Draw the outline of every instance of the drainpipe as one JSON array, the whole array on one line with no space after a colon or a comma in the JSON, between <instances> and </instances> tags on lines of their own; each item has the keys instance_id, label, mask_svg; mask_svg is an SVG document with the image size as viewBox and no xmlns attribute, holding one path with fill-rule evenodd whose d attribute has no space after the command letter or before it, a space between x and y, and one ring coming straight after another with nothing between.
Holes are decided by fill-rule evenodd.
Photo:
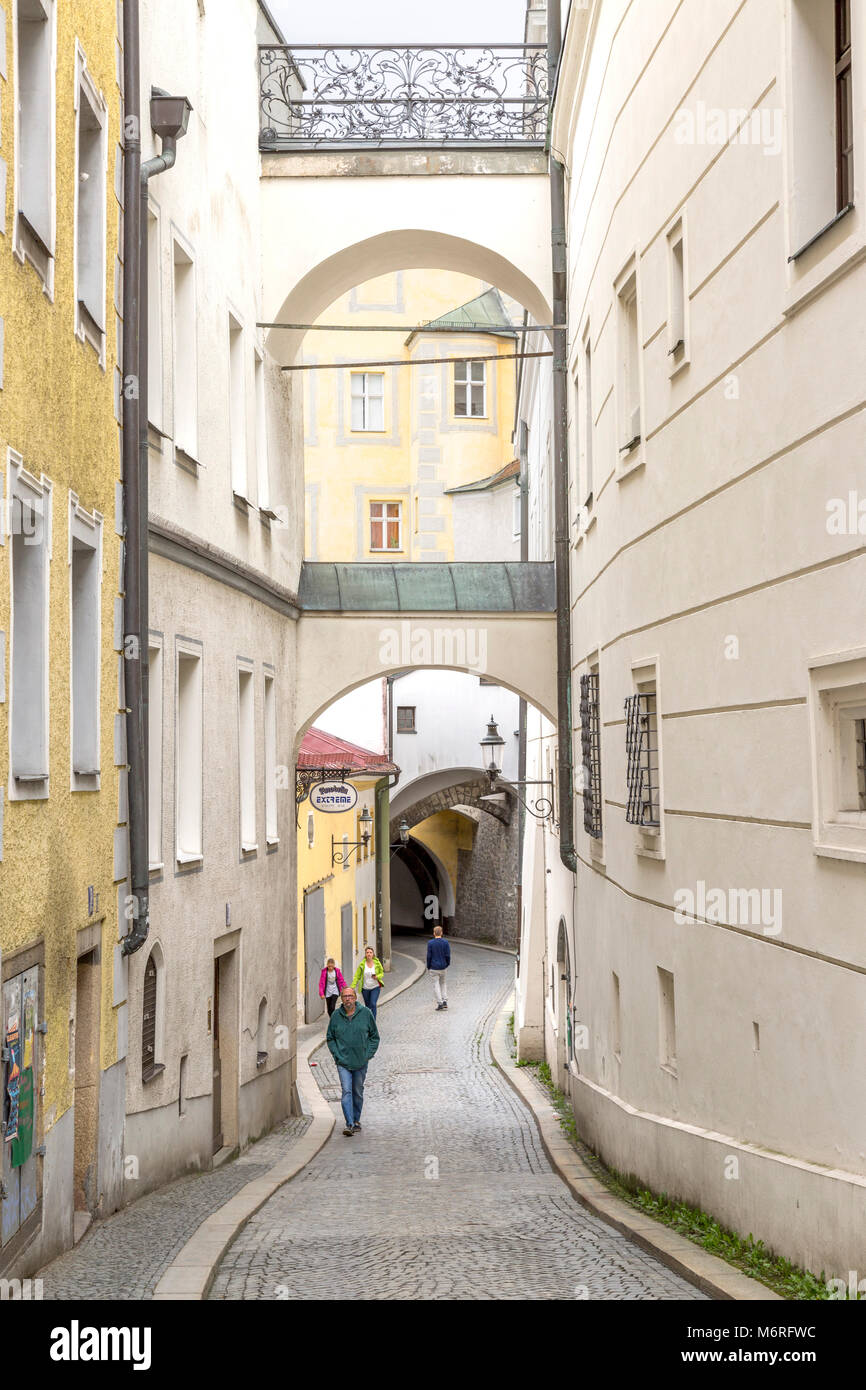
<instances>
[{"instance_id":1,"label":"drainpipe","mask_svg":"<svg viewBox=\"0 0 866 1390\"><path fill-rule=\"evenodd\" d=\"M156 88L151 92L151 125L162 141L162 155L141 163L139 25L137 0L124 0L125 157L124 162L124 265L123 442L125 565L124 608L125 694L127 713L128 810L133 927L122 941L122 954L128 956L140 949L149 933L148 733L148 624L149 618L148 543L147 258L143 252L147 227L148 179L175 164L177 139L185 133L191 108L185 98L173 98Z\"/></svg>"},{"instance_id":2,"label":"drainpipe","mask_svg":"<svg viewBox=\"0 0 866 1390\"><path fill-rule=\"evenodd\" d=\"M574 873L577 866L574 837L570 604L570 556L568 514L567 357L567 254L565 200L565 170L550 148L551 239L553 299L553 402L555 549L557 650L557 683L559 850L562 863ZM561 49L561 0L547 0L549 85L553 92Z\"/></svg>"}]
</instances>

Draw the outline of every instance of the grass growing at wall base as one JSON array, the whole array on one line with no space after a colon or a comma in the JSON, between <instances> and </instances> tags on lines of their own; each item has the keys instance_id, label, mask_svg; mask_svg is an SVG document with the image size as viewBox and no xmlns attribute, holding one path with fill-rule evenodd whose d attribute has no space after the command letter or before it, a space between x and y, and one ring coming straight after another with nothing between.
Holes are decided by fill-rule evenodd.
<instances>
[{"instance_id":1,"label":"grass growing at wall base","mask_svg":"<svg viewBox=\"0 0 866 1390\"><path fill-rule=\"evenodd\" d=\"M558 1115L561 1128L588 1169L614 1195L765 1285L784 1298L799 1300L828 1300L831 1296L823 1270L820 1276L801 1269L783 1257L775 1255L751 1235L744 1238L720 1225L717 1220L696 1208L662 1194L654 1194L635 1175L625 1175L607 1167L578 1135L575 1117L568 1099L554 1083L548 1062L515 1061L516 1066L530 1068L547 1092ZM516 1058L512 1015L510 1032L512 1057Z\"/></svg>"}]
</instances>

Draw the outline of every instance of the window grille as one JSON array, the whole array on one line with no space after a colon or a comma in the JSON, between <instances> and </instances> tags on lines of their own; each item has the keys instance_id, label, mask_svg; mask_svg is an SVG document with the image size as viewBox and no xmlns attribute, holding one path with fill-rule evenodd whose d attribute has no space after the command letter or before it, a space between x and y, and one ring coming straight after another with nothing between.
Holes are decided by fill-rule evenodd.
<instances>
[{"instance_id":1,"label":"window grille","mask_svg":"<svg viewBox=\"0 0 866 1390\"><path fill-rule=\"evenodd\" d=\"M837 154L837 212L842 211L853 201L853 124L852 83L851 18L851 0L836 0L835 13L836 134Z\"/></svg>"},{"instance_id":2,"label":"window grille","mask_svg":"<svg viewBox=\"0 0 866 1390\"><path fill-rule=\"evenodd\" d=\"M659 826L658 771L658 733L655 691L638 693L625 700L628 799L626 818L629 823L643 827L654 828Z\"/></svg>"},{"instance_id":3,"label":"window grille","mask_svg":"<svg viewBox=\"0 0 866 1390\"><path fill-rule=\"evenodd\" d=\"M866 811L866 719L855 720L855 738L857 785L859 807L860 811Z\"/></svg>"},{"instance_id":4,"label":"window grille","mask_svg":"<svg viewBox=\"0 0 866 1390\"><path fill-rule=\"evenodd\" d=\"M157 968L152 953L145 967L143 995L142 1032L142 1079L147 1080L154 1075L155 1069L156 1016L157 1000Z\"/></svg>"},{"instance_id":5,"label":"window grille","mask_svg":"<svg viewBox=\"0 0 866 1390\"><path fill-rule=\"evenodd\" d=\"M580 707L583 786L584 828L594 839L602 838L600 747L599 716L599 696L598 673L581 675L580 682Z\"/></svg>"}]
</instances>

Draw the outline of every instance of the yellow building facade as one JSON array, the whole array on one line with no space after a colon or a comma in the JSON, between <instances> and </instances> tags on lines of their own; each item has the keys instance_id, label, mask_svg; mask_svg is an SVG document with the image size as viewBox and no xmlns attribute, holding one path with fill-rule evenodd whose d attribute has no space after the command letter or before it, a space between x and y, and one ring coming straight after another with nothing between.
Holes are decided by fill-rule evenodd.
<instances>
[{"instance_id":1,"label":"yellow building facade","mask_svg":"<svg viewBox=\"0 0 866 1390\"><path fill-rule=\"evenodd\" d=\"M5 66L0 69L0 158L6 177L0 246L0 430L3 512L0 552L0 781L2 785L2 862L0 866L0 960L2 964L3 1108L0 1270L29 1270L72 1242L92 1213L110 1211L119 1202L124 1106L125 996L115 983L115 951L126 924L119 921L117 885L126 875L122 765L124 761L120 658L122 647L118 347L121 98L118 83L118 10L113 0L18 0L3 8Z\"/></svg>"},{"instance_id":2,"label":"yellow building facade","mask_svg":"<svg viewBox=\"0 0 866 1390\"><path fill-rule=\"evenodd\" d=\"M365 283L333 303L317 323L334 327L311 331L305 341L305 363L347 363L306 372L305 425L306 558L323 561L449 561L454 559L452 500L446 490L491 476L510 459L516 382L515 340L508 307L494 288L454 272L416 270L390 274ZM446 331L478 323L483 331ZM426 324L430 331L409 331Z\"/></svg>"}]
</instances>

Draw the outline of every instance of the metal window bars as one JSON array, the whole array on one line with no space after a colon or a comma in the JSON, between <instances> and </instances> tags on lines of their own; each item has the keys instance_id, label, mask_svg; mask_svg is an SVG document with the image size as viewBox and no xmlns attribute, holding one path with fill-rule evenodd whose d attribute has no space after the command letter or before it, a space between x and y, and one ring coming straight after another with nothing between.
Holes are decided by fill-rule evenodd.
<instances>
[{"instance_id":1,"label":"metal window bars","mask_svg":"<svg viewBox=\"0 0 866 1390\"><path fill-rule=\"evenodd\" d=\"M866 719L855 720L855 755L857 782L858 802L860 811L866 811Z\"/></svg>"},{"instance_id":2,"label":"metal window bars","mask_svg":"<svg viewBox=\"0 0 866 1390\"><path fill-rule=\"evenodd\" d=\"M597 672L580 676L580 699L581 741L583 780L584 829L595 839L602 839L599 709L599 689Z\"/></svg>"},{"instance_id":3,"label":"metal window bars","mask_svg":"<svg viewBox=\"0 0 866 1390\"><path fill-rule=\"evenodd\" d=\"M625 700L628 802L627 800L626 821L649 830L660 826L658 788L658 734L655 690L637 693Z\"/></svg>"},{"instance_id":4,"label":"metal window bars","mask_svg":"<svg viewBox=\"0 0 866 1390\"><path fill-rule=\"evenodd\" d=\"M380 147L543 146L548 118L548 55L544 44L433 45L415 46L393 45L260 45L260 148L267 150L291 148L376 146Z\"/></svg>"}]
</instances>

